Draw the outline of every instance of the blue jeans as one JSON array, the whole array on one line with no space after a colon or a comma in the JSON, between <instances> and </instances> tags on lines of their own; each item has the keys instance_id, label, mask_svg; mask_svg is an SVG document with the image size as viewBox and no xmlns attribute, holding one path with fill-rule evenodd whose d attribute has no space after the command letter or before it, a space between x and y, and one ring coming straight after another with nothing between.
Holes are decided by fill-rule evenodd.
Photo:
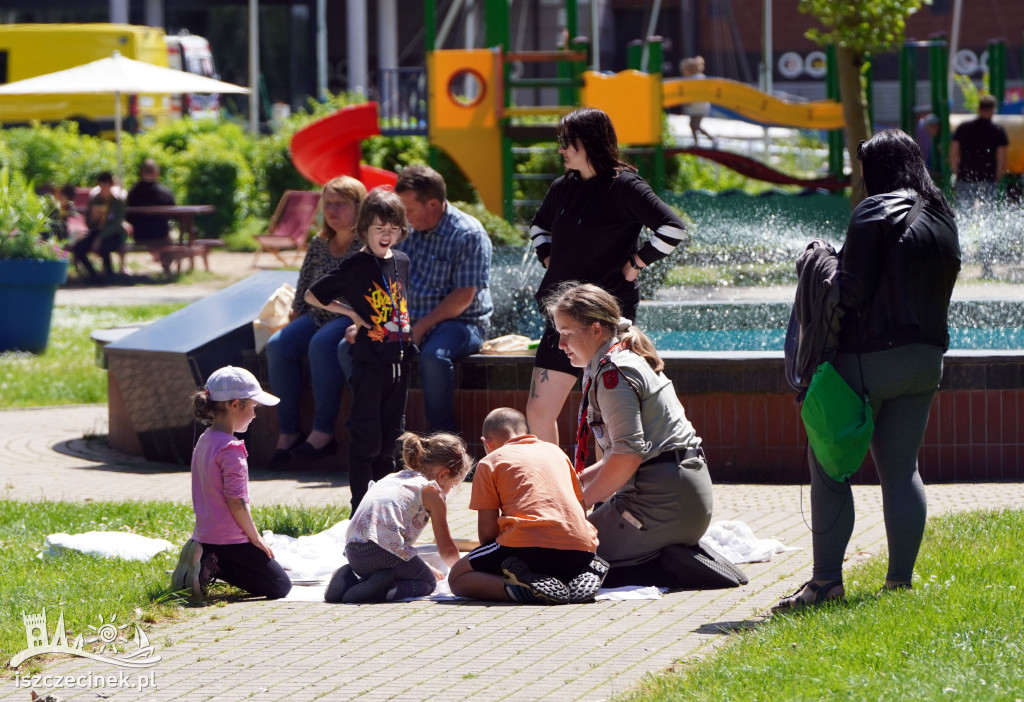
<instances>
[{"instance_id":1,"label":"blue jeans","mask_svg":"<svg viewBox=\"0 0 1024 702\"><path fill-rule=\"evenodd\" d=\"M345 329L352 323L346 316L333 319L318 329L309 315L304 315L271 335L266 348L270 391L282 400L276 407L280 434L293 434L301 431L299 409L302 390L304 360L308 357L315 402L313 429L333 435L346 379L351 373L351 361L346 368L342 364L350 355L339 353L339 345L344 344Z\"/></svg>"},{"instance_id":2,"label":"blue jeans","mask_svg":"<svg viewBox=\"0 0 1024 702\"><path fill-rule=\"evenodd\" d=\"M478 326L456 320L446 320L432 329L422 343L418 360L420 386L423 394L424 409L431 431L442 431L455 432L457 428L454 413L455 362L479 350L483 342L483 332Z\"/></svg>"}]
</instances>

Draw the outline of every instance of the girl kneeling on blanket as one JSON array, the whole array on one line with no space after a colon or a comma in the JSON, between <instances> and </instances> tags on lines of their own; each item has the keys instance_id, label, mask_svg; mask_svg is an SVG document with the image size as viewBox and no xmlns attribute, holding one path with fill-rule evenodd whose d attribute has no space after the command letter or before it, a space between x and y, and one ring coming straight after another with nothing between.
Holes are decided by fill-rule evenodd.
<instances>
[{"instance_id":1,"label":"girl kneeling on blanket","mask_svg":"<svg viewBox=\"0 0 1024 702\"><path fill-rule=\"evenodd\" d=\"M349 563L334 573L325 593L325 602L370 603L430 595L443 576L417 556L414 543L430 520L440 556L450 568L461 556L449 532L445 495L465 478L472 464L461 439L451 434L439 433L424 438L407 431L399 438L405 469L391 474L372 484L353 515L347 532L345 554Z\"/></svg>"}]
</instances>

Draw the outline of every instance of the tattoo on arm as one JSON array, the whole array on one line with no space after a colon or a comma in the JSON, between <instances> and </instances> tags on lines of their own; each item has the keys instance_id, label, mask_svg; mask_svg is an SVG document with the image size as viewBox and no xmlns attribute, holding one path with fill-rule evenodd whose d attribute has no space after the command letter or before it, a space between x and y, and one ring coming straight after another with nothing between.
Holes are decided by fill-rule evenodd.
<instances>
[{"instance_id":1,"label":"tattoo on arm","mask_svg":"<svg viewBox=\"0 0 1024 702\"><path fill-rule=\"evenodd\" d=\"M532 398L539 398L540 396L537 391L537 384L545 382L549 379L547 369L536 369L531 379L530 396Z\"/></svg>"}]
</instances>

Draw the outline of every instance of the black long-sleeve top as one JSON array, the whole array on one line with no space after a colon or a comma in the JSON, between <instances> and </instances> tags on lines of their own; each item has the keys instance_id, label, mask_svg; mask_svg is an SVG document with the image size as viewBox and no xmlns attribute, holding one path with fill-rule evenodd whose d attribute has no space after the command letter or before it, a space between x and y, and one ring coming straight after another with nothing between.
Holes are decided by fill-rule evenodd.
<instances>
[{"instance_id":1,"label":"black long-sleeve top","mask_svg":"<svg viewBox=\"0 0 1024 702\"><path fill-rule=\"evenodd\" d=\"M626 282L621 269L634 252L647 265L668 255L686 238L686 228L678 216L657 196L646 182L635 172L623 169L600 174L584 181L575 170L553 181L532 222L531 236L535 250L541 261L550 256L548 267L537 294L538 300L559 283L569 280L593 283L613 294L625 308L635 307L639 300L639 281ZM646 226L655 234L640 250L639 237L642 226Z\"/></svg>"},{"instance_id":2,"label":"black long-sleeve top","mask_svg":"<svg viewBox=\"0 0 1024 702\"><path fill-rule=\"evenodd\" d=\"M865 198L854 210L839 258L840 304L849 311L843 318L840 334L840 350L872 352L912 343L926 343L946 349L949 344L947 321L949 303L961 263L961 255L956 224L950 216L927 204L908 229L903 230L903 221L915 203L914 194L908 191L897 191Z\"/></svg>"}]
</instances>

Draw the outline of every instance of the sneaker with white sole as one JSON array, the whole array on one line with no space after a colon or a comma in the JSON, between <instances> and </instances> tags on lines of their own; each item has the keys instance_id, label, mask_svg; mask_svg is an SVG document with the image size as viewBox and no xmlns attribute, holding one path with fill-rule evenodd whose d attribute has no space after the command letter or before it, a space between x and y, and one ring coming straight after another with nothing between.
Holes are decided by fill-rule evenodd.
<instances>
[{"instance_id":1,"label":"sneaker with white sole","mask_svg":"<svg viewBox=\"0 0 1024 702\"><path fill-rule=\"evenodd\" d=\"M176 591L190 590L194 597L200 598L205 596L201 577L203 549L200 543L190 538L183 547L180 553L178 562L172 574L172 589Z\"/></svg>"},{"instance_id":2,"label":"sneaker with white sole","mask_svg":"<svg viewBox=\"0 0 1024 702\"><path fill-rule=\"evenodd\" d=\"M610 568L608 562L595 554L592 560L584 571L568 581L567 586L569 593L569 602L575 604L591 601L599 591Z\"/></svg>"},{"instance_id":3,"label":"sneaker with white sole","mask_svg":"<svg viewBox=\"0 0 1024 702\"><path fill-rule=\"evenodd\" d=\"M546 575L533 573L525 562L515 557L508 557L502 563L502 568L504 575L504 588L509 597L514 601L527 604L567 604L570 600L569 591L565 584L556 578Z\"/></svg>"}]
</instances>

